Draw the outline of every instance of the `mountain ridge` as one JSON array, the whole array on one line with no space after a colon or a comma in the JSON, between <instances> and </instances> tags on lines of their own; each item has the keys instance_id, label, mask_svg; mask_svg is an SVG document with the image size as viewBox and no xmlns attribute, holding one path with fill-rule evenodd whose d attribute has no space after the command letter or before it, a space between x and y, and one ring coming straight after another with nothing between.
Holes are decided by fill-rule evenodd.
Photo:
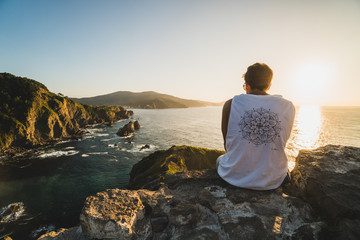
<instances>
[{"instance_id":1,"label":"mountain ridge","mask_svg":"<svg viewBox=\"0 0 360 240\"><path fill-rule=\"evenodd\" d=\"M167 94L160 93L153 91L134 92L128 91L117 91L112 93L92 97L78 98L70 98L75 101L83 104L100 105L110 105L115 106L119 105L124 106L131 108L161 109L170 108L179 108L198 107L215 106L219 106L223 103L216 103L198 100L186 99L181 98L177 97Z\"/></svg>"}]
</instances>

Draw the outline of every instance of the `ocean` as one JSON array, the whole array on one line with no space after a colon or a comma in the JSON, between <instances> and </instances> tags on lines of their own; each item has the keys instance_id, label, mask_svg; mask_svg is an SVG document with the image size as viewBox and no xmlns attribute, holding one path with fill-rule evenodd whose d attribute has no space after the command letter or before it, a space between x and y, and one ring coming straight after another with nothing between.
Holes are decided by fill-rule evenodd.
<instances>
[{"instance_id":1,"label":"ocean","mask_svg":"<svg viewBox=\"0 0 360 240\"><path fill-rule=\"evenodd\" d=\"M0 223L0 239L4 236L8 235L17 240L22 239L36 239L41 233L62 227L71 227L79 224L79 215L84 201L86 197L109 188L125 188L129 178L129 173L133 165L144 157L157 150L167 149L173 145L189 145L223 150L223 142L220 128L222 107L206 107L202 108L172 109L155 110L134 109L134 115L131 120L138 120L142 126L132 137L122 138L116 135L117 130L130 120L117 121L112 127L101 125L95 125L88 128L89 133L81 140L66 141L40 149L36 153L0 158L0 210L12 203L20 202L24 204L25 208L24 214L18 221L9 223ZM293 169L296 156L300 149L312 149L329 144L336 144L360 147L360 107L333 107L301 106L296 108L296 117L292 133L287 145L286 152L289 159L289 169ZM150 145L150 149L140 150L146 144Z\"/></svg>"}]
</instances>

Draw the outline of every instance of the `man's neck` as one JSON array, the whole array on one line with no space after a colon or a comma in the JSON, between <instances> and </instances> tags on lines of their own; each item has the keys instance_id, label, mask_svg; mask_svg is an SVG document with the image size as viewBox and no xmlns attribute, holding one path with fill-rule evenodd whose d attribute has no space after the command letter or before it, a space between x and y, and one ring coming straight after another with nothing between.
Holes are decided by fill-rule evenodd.
<instances>
[{"instance_id":1,"label":"man's neck","mask_svg":"<svg viewBox=\"0 0 360 240\"><path fill-rule=\"evenodd\" d=\"M249 90L251 91L247 92L247 94L260 95L269 95L265 90L261 90L255 89L253 90Z\"/></svg>"}]
</instances>

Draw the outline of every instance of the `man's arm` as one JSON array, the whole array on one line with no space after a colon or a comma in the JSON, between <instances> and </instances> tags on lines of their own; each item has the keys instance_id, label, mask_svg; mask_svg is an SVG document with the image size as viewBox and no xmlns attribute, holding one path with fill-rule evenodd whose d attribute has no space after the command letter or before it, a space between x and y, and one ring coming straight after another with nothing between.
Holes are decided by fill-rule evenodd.
<instances>
[{"instance_id":1,"label":"man's arm","mask_svg":"<svg viewBox=\"0 0 360 240\"><path fill-rule=\"evenodd\" d=\"M230 114L232 99L228 99L230 100L226 101L223 107L222 116L222 123L221 121L222 128L221 126L223 137L224 143L224 147L226 151L226 140L228 125L229 118Z\"/></svg>"}]
</instances>

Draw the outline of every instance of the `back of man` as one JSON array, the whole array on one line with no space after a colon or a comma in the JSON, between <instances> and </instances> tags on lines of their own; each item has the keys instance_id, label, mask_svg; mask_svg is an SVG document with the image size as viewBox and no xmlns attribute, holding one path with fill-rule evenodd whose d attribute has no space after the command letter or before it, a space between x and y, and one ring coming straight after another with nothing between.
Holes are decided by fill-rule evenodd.
<instances>
[{"instance_id":1,"label":"back of man","mask_svg":"<svg viewBox=\"0 0 360 240\"><path fill-rule=\"evenodd\" d=\"M268 95L266 92L270 85L265 89L261 89L255 90L256 84L252 84L253 88L248 85L247 94L242 94L234 97L230 103L230 112L227 121L227 130L224 135L225 145L227 153L219 159L218 170L219 175L226 181L235 186L258 190L266 190L276 188L280 186L287 174L288 161L285 152L286 143L290 135L294 119L294 107L291 102L277 95Z\"/></svg>"}]
</instances>

